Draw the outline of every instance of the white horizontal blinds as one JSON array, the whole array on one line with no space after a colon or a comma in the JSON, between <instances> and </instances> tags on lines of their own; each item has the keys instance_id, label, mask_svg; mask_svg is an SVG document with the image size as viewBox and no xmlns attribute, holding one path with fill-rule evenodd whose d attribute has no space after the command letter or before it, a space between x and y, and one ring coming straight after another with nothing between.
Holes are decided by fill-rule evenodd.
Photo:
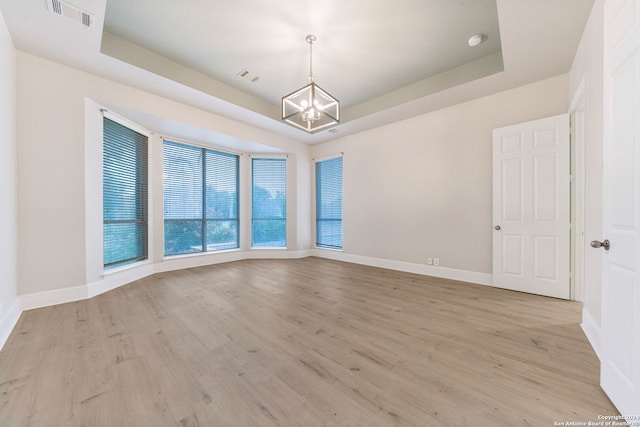
<instances>
[{"instance_id":1,"label":"white horizontal blinds","mask_svg":"<svg viewBox=\"0 0 640 427\"><path fill-rule=\"evenodd\" d=\"M239 229L238 225L239 203L239 156L227 153L209 150L205 150L206 154L206 192L205 196L206 218L206 243L209 250L216 250L239 248Z\"/></svg>"},{"instance_id":2,"label":"white horizontal blinds","mask_svg":"<svg viewBox=\"0 0 640 427\"><path fill-rule=\"evenodd\" d=\"M163 163L165 255L173 255L235 248L239 247L238 218L239 156L166 140L163 147Z\"/></svg>"},{"instance_id":3,"label":"white horizontal blinds","mask_svg":"<svg viewBox=\"0 0 640 427\"><path fill-rule=\"evenodd\" d=\"M203 247L203 149L169 141L165 141L163 145L163 172L164 206L165 255L171 255L195 252L201 252Z\"/></svg>"},{"instance_id":4,"label":"white horizontal blinds","mask_svg":"<svg viewBox=\"0 0 640 427\"><path fill-rule=\"evenodd\" d=\"M342 176L343 178L343 162L342 156L330 159L316 162L316 246L337 249L341 249L343 245L342 210L343 190Z\"/></svg>"},{"instance_id":5,"label":"white horizontal blinds","mask_svg":"<svg viewBox=\"0 0 640 427\"><path fill-rule=\"evenodd\" d=\"M254 158L252 162L252 247L286 247L286 159Z\"/></svg>"},{"instance_id":6,"label":"white horizontal blinds","mask_svg":"<svg viewBox=\"0 0 640 427\"><path fill-rule=\"evenodd\" d=\"M147 259L147 249L148 171L148 137L105 117L103 121L103 227L104 267L107 268Z\"/></svg>"}]
</instances>

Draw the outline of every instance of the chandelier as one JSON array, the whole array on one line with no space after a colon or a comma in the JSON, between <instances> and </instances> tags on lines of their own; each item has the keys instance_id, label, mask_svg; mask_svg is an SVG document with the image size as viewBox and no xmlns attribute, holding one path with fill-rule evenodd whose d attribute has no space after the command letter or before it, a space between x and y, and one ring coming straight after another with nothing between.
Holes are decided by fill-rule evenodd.
<instances>
[{"instance_id":1,"label":"chandelier","mask_svg":"<svg viewBox=\"0 0 640 427\"><path fill-rule=\"evenodd\" d=\"M316 39L316 35L307 35L305 39L309 46L310 57L309 66L310 71L308 79L309 83L305 86L287 95L282 98L282 120L296 127L305 130L311 134L339 123L340 106L339 101L327 92L315 84L313 76L312 47Z\"/></svg>"}]
</instances>

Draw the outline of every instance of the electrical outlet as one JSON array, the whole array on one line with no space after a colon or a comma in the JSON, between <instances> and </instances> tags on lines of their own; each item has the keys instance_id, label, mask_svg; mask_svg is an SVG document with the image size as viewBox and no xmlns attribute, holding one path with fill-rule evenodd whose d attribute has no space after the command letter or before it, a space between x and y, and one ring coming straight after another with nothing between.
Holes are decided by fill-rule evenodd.
<instances>
[{"instance_id":1,"label":"electrical outlet","mask_svg":"<svg viewBox=\"0 0 640 427\"><path fill-rule=\"evenodd\" d=\"M427 263L428 265L432 265L433 263L433 258L429 257L428 259L427 257Z\"/></svg>"},{"instance_id":2,"label":"electrical outlet","mask_svg":"<svg viewBox=\"0 0 640 427\"><path fill-rule=\"evenodd\" d=\"M433 260L433 264L436 266L439 266L439 258L434 258Z\"/></svg>"}]
</instances>

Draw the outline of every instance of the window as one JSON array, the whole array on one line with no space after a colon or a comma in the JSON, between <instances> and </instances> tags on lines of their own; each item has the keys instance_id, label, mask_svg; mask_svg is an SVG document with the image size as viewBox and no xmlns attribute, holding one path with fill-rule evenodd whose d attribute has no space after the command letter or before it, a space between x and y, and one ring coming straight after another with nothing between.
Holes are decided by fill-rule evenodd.
<instances>
[{"instance_id":1,"label":"window","mask_svg":"<svg viewBox=\"0 0 640 427\"><path fill-rule=\"evenodd\" d=\"M286 159L253 158L252 163L252 247L286 247Z\"/></svg>"},{"instance_id":2,"label":"window","mask_svg":"<svg viewBox=\"0 0 640 427\"><path fill-rule=\"evenodd\" d=\"M148 236L147 223L147 181L148 141L147 137L105 117L103 121L103 239L104 267L109 268L147 259Z\"/></svg>"},{"instance_id":3,"label":"window","mask_svg":"<svg viewBox=\"0 0 640 427\"><path fill-rule=\"evenodd\" d=\"M338 157L316 163L316 246L325 248L342 249L343 245L342 214L342 157Z\"/></svg>"},{"instance_id":4,"label":"window","mask_svg":"<svg viewBox=\"0 0 640 427\"><path fill-rule=\"evenodd\" d=\"M172 255L239 248L238 218L239 156L231 154L169 141L165 141L163 146L164 226L164 236L165 256Z\"/></svg>"}]
</instances>

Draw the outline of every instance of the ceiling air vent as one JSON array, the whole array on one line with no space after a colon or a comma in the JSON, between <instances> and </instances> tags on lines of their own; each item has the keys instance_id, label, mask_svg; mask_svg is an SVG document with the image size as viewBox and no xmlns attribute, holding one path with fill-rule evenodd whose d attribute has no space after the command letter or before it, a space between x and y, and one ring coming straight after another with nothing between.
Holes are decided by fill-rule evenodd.
<instances>
[{"instance_id":1,"label":"ceiling air vent","mask_svg":"<svg viewBox=\"0 0 640 427\"><path fill-rule=\"evenodd\" d=\"M55 14L72 20L79 23L88 28L94 27L95 23L94 16L83 10L79 9L79 8L64 1L58 0L47 0L48 10Z\"/></svg>"},{"instance_id":2,"label":"ceiling air vent","mask_svg":"<svg viewBox=\"0 0 640 427\"><path fill-rule=\"evenodd\" d=\"M246 69L244 69L237 73L238 76L251 82L254 83L259 80L260 77Z\"/></svg>"}]
</instances>

